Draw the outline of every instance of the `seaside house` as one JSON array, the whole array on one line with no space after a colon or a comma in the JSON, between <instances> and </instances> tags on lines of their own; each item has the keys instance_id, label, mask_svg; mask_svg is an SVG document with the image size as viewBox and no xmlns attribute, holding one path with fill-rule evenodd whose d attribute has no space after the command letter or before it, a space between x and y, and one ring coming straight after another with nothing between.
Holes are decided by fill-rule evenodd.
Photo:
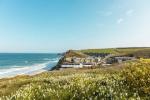
<instances>
[{"instance_id":1,"label":"seaside house","mask_svg":"<svg viewBox=\"0 0 150 100\"><path fill-rule=\"evenodd\" d=\"M95 66L101 63L101 57L87 56L89 57L81 57L83 58L72 56L74 57L66 57L63 64L61 66L62 70L64 68L77 68L90 67Z\"/></svg>"},{"instance_id":2,"label":"seaside house","mask_svg":"<svg viewBox=\"0 0 150 100\"><path fill-rule=\"evenodd\" d=\"M83 63L83 67L90 67L95 66L91 63Z\"/></svg>"},{"instance_id":3,"label":"seaside house","mask_svg":"<svg viewBox=\"0 0 150 100\"><path fill-rule=\"evenodd\" d=\"M84 58L72 57L68 57L70 58L65 58L65 62L76 63L74 64L79 63L97 63L101 61L101 57L88 57Z\"/></svg>"},{"instance_id":4,"label":"seaside house","mask_svg":"<svg viewBox=\"0 0 150 100\"><path fill-rule=\"evenodd\" d=\"M123 61L136 60L136 58L134 57L115 57L115 61L116 59L118 63L122 63Z\"/></svg>"},{"instance_id":5,"label":"seaside house","mask_svg":"<svg viewBox=\"0 0 150 100\"><path fill-rule=\"evenodd\" d=\"M72 62L73 58L72 57L68 57L64 59L66 60L64 61L68 62Z\"/></svg>"},{"instance_id":6,"label":"seaside house","mask_svg":"<svg viewBox=\"0 0 150 100\"><path fill-rule=\"evenodd\" d=\"M73 63L82 63L81 60L83 58L78 58L74 57L73 59Z\"/></svg>"},{"instance_id":7,"label":"seaside house","mask_svg":"<svg viewBox=\"0 0 150 100\"><path fill-rule=\"evenodd\" d=\"M62 63L61 68L83 68L86 67L84 68L91 67L94 65L91 63L81 63L79 64L69 63L67 64L63 64Z\"/></svg>"},{"instance_id":8,"label":"seaside house","mask_svg":"<svg viewBox=\"0 0 150 100\"><path fill-rule=\"evenodd\" d=\"M96 62L93 60L96 60L92 57L88 57L85 59L85 63L89 63Z\"/></svg>"},{"instance_id":9,"label":"seaside house","mask_svg":"<svg viewBox=\"0 0 150 100\"><path fill-rule=\"evenodd\" d=\"M61 68L83 68L83 64L79 63L81 64L68 63L69 64L65 63L67 64L63 64L62 63Z\"/></svg>"}]
</instances>

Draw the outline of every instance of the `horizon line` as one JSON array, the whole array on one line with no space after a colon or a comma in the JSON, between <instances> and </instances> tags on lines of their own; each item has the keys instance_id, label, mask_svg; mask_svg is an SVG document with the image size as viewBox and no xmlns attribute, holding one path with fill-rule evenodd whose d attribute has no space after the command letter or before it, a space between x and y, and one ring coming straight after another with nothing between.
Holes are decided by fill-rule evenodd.
<instances>
[{"instance_id":1,"label":"horizon line","mask_svg":"<svg viewBox=\"0 0 150 100\"><path fill-rule=\"evenodd\" d=\"M142 47L138 46L130 47L131 46L127 47L115 47L101 48L91 48L77 49L68 49L64 51L58 52L39 52L35 51L29 52L19 52L13 51L15 52L11 51L13 52L9 51L11 52L0 52L2 55L2 53L5 54L18 53L22 53L31 54L29 53L36 54L56 54L63 53L69 50L87 50L92 49L90 50L95 49L116 49L129 48L150 48L150 46L146 46Z\"/></svg>"}]
</instances>

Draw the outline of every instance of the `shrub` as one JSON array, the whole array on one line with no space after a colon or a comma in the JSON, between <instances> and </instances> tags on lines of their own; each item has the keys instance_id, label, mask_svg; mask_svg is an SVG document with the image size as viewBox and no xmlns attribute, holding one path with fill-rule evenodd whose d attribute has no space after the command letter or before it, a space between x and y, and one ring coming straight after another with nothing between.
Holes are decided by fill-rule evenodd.
<instances>
[{"instance_id":1,"label":"shrub","mask_svg":"<svg viewBox=\"0 0 150 100\"><path fill-rule=\"evenodd\" d=\"M53 100L102 100L100 99L109 100L123 100L130 99L128 100L138 99L136 100L145 99L150 99L150 62L146 59L141 59L140 61L131 63L126 65L126 66L121 72L120 69L117 71L113 68L92 69L84 70L73 70L57 71L44 73L33 77L27 80L32 82L28 83L30 84L26 84L20 88L15 92L11 93L10 95L1 97L0 100Z\"/></svg>"},{"instance_id":2,"label":"shrub","mask_svg":"<svg viewBox=\"0 0 150 100\"><path fill-rule=\"evenodd\" d=\"M128 91L133 94L133 93L137 93L140 97L150 97L150 60L148 59L141 59L137 62L136 62L128 64L126 68L122 71L121 76L122 77L123 77L124 84Z\"/></svg>"}]
</instances>

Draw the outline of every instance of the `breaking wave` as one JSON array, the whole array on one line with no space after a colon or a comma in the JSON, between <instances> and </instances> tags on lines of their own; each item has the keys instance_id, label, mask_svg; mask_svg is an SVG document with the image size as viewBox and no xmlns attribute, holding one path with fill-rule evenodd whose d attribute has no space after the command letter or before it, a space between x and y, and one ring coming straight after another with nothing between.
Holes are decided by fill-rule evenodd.
<instances>
[{"instance_id":1,"label":"breaking wave","mask_svg":"<svg viewBox=\"0 0 150 100\"><path fill-rule=\"evenodd\" d=\"M51 60L44 63L31 65L29 66L11 66L10 68L6 69L0 69L0 78L13 77L19 75L32 75L40 73L46 71L50 70L52 67L56 65L59 59L58 58L56 59L50 59L52 60L48 59Z\"/></svg>"}]
</instances>

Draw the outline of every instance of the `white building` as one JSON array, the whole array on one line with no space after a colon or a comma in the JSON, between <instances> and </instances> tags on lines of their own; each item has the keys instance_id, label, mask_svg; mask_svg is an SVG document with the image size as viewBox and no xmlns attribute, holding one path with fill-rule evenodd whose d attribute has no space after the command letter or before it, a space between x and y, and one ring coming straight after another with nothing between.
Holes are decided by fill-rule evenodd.
<instances>
[{"instance_id":1,"label":"white building","mask_svg":"<svg viewBox=\"0 0 150 100\"><path fill-rule=\"evenodd\" d=\"M94 64L83 63L85 64L79 63L81 64L74 64L70 63L72 64L63 64L62 63L61 68L79 68L88 67L92 67L93 65Z\"/></svg>"},{"instance_id":2,"label":"white building","mask_svg":"<svg viewBox=\"0 0 150 100\"><path fill-rule=\"evenodd\" d=\"M83 64L63 64L62 63L61 68L83 68Z\"/></svg>"},{"instance_id":3,"label":"white building","mask_svg":"<svg viewBox=\"0 0 150 100\"><path fill-rule=\"evenodd\" d=\"M115 59L119 62L117 63L122 63L124 61L132 60L136 60L136 58L134 57L115 57Z\"/></svg>"},{"instance_id":4,"label":"white building","mask_svg":"<svg viewBox=\"0 0 150 100\"><path fill-rule=\"evenodd\" d=\"M83 67L92 67L94 65L90 64L83 64Z\"/></svg>"}]
</instances>

